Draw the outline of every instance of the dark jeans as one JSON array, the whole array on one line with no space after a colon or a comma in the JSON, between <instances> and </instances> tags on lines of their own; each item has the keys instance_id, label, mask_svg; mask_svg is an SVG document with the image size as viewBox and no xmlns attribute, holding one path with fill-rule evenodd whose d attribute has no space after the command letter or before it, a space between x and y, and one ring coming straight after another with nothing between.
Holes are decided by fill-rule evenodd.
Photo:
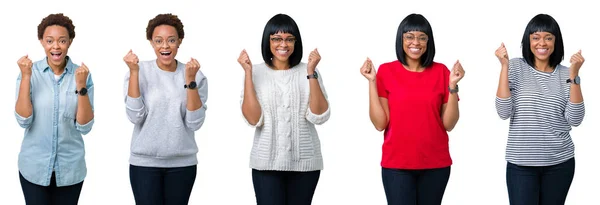
<instances>
[{"instance_id":1,"label":"dark jeans","mask_svg":"<svg viewBox=\"0 0 600 205\"><path fill-rule=\"evenodd\" d=\"M572 158L564 162L556 165L539 167L521 166L508 162L507 165L506 179L510 203L512 205L564 205L574 175L575 167L575 159Z\"/></svg>"},{"instance_id":2,"label":"dark jeans","mask_svg":"<svg viewBox=\"0 0 600 205\"><path fill-rule=\"evenodd\" d=\"M20 181L24 195L26 204L29 205L77 205L80 194L82 188L83 182L74 185L61 187L56 187L56 179L54 173L52 173L50 185L48 186L42 186L32 183L28 181L19 173Z\"/></svg>"},{"instance_id":3,"label":"dark jeans","mask_svg":"<svg viewBox=\"0 0 600 205\"><path fill-rule=\"evenodd\" d=\"M193 185L195 181L197 169L196 165L185 167L167 168L145 167L130 165L130 181L136 204L141 205L187 205L189 200Z\"/></svg>"},{"instance_id":4,"label":"dark jeans","mask_svg":"<svg viewBox=\"0 0 600 205\"><path fill-rule=\"evenodd\" d=\"M320 171L301 172L283 171L261 171L253 169L252 172L252 178L256 197L257 205L310 205L319 179Z\"/></svg>"},{"instance_id":5,"label":"dark jeans","mask_svg":"<svg viewBox=\"0 0 600 205\"><path fill-rule=\"evenodd\" d=\"M382 168L382 176L384 188L388 205L440 205L450 176L450 167L445 168L414 170L394 169Z\"/></svg>"}]
</instances>

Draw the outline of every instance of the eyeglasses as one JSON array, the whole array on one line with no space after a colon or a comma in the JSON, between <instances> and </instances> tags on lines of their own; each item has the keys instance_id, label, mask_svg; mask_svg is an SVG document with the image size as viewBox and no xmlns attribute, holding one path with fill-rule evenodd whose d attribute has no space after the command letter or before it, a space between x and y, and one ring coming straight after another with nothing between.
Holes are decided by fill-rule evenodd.
<instances>
[{"instance_id":1,"label":"eyeglasses","mask_svg":"<svg viewBox=\"0 0 600 205\"><path fill-rule=\"evenodd\" d=\"M164 46L162 45L166 42L168 46L177 46L178 40L178 39L174 37L170 37L172 38L168 38L165 42L165 40L161 38L156 38L152 40L153 45L158 47L159 46Z\"/></svg>"},{"instance_id":2,"label":"eyeglasses","mask_svg":"<svg viewBox=\"0 0 600 205\"><path fill-rule=\"evenodd\" d=\"M414 35L410 34L405 34L407 35L403 35L404 40L407 42L411 43L415 41L416 40L418 40L419 43L427 43L428 39L428 37L427 36L423 36L415 37Z\"/></svg>"},{"instance_id":3,"label":"eyeglasses","mask_svg":"<svg viewBox=\"0 0 600 205\"><path fill-rule=\"evenodd\" d=\"M58 42L58 44L63 45L65 45L69 43L69 40L63 38L56 40L48 38L45 41L46 44L49 45L55 44L55 42Z\"/></svg>"},{"instance_id":4,"label":"eyeglasses","mask_svg":"<svg viewBox=\"0 0 600 205\"><path fill-rule=\"evenodd\" d=\"M544 36L543 38L539 36L533 35L532 34L531 41L534 42L538 42L542 40L551 42L552 41L554 40L554 36Z\"/></svg>"},{"instance_id":5,"label":"eyeglasses","mask_svg":"<svg viewBox=\"0 0 600 205\"><path fill-rule=\"evenodd\" d=\"M283 39L284 38L278 37L273 37L269 39L275 44L279 44L283 41L285 41L286 44L294 44L296 40L294 37L291 37Z\"/></svg>"}]
</instances>

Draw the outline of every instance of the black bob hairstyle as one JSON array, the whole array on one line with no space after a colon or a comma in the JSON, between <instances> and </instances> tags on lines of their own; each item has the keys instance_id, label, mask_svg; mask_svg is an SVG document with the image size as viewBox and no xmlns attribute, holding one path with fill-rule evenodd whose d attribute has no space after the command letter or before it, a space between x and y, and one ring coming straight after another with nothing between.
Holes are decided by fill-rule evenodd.
<instances>
[{"instance_id":1,"label":"black bob hairstyle","mask_svg":"<svg viewBox=\"0 0 600 205\"><path fill-rule=\"evenodd\" d=\"M285 14L277 14L270 19L267 23L264 29L261 47L263 59L268 66L273 66L272 60L273 54L270 49L270 35L272 35L280 32L283 33L288 33L294 36L296 40L294 46L294 50L289 59L290 68L292 68L300 63L302 56L303 50L301 37L298 26L294 20L289 16Z\"/></svg>"},{"instance_id":2,"label":"black bob hairstyle","mask_svg":"<svg viewBox=\"0 0 600 205\"><path fill-rule=\"evenodd\" d=\"M554 49L553 53L549 56L549 66L554 68L563 60L564 56L564 46L562 36L559 25L554 18L546 14L538 14L530 20L524 32L521 44L523 57L530 66L535 68L535 57L530 48L530 35L536 32L546 32L550 33L555 36Z\"/></svg>"},{"instance_id":3,"label":"black bob hairstyle","mask_svg":"<svg viewBox=\"0 0 600 205\"><path fill-rule=\"evenodd\" d=\"M417 31L424 32L428 37L427 43L427 47L426 51L420 59L421 66L426 68L432 65L435 54L435 47L432 29L430 24L426 18L422 15L413 13L404 18L400 24L398 28L396 39L396 54L398 59L403 65L407 65L405 54L403 47L404 42L403 39L403 34L407 32L413 31Z\"/></svg>"}]
</instances>

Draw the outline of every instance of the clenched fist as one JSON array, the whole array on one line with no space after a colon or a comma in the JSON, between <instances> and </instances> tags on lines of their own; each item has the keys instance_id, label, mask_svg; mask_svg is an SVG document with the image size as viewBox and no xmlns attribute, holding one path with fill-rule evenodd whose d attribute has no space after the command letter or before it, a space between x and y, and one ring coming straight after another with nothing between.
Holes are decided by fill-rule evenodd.
<instances>
[{"instance_id":1,"label":"clenched fist","mask_svg":"<svg viewBox=\"0 0 600 205\"><path fill-rule=\"evenodd\" d=\"M21 71L21 75L24 76L31 76L32 72L32 62L28 57L28 55L27 55L20 58L17 63Z\"/></svg>"},{"instance_id":2,"label":"clenched fist","mask_svg":"<svg viewBox=\"0 0 600 205\"><path fill-rule=\"evenodd\" d=\"M508 65L509 61L509 60L508 56L507 51L503 43L502 43L500 47L496 50L495 54L497 58L498 58L502 65Z\"/></svg>"},{"instance_id":3,"label":"clenched fist","mask_svg":"<svg viewBox=\"0 0 600 205\"><path fill-rule=\"evenodd\" d=\"M580 69L585 60L582 55L581 52L581 50L578 51L578 52L573 55L572 56L570 60L571 65L570 68L570 72L573 74L578 75Z\"/></svg>"},{"instance_id":4,"label":"clenched fist","mask_svg":"<svg viewBox=\"0 0 600 205\"><path fill-rule=\"evenodd\" d=\"M252 69L252 65L248 55L245 49L240 53L239 59L238 57L238 62L246 72L251 71Z\"/></svg>"},{"instance_id":5,"label":"clenched fist","mask_svg":"<svg viewBox=\"0 0 600 205\"><path fill-rule=\"evenodd\" d=\"M130 50L123 59L127 65L129 67L130 71L139 71L139 64L138 66L139 60L136 54L133 53L132 50Z\"/></svg>"},{"instance_id":6,"label":"clenched fist","mask_svg":"<svg viewBox=\"0 0 600 205\"><path fill-rule=\"evenodd\" d=\"M75 72L75 78L76 84L78 88L85 87L86 85L87 79L89 72L89 70L87 66L82 62L81 66L76 69Z\"/></svg>"},{"instance_id":7,"label":"clenched fist","mask_svg":"<svg viewBox=\"0 0 600 205\"><path fill-rule=\"evenodd\" d=\"M457 60L452 69L449 77L450 83L450 84L453 88L464 76L465 72L462 66L458 60Z\"/></svg>"},{"instance_id":8,"label":"clenched fist","mask_svg":"<svg viewBox=\"0 0 600 205\"><path fill-rule=\"evenodd\" d=\"M371 60L368 58L367 58L364 63L360 70L361 74L370 81L375 81L376 77L376 71Z\"/></svg>"},{"instance_id":9,"label":"clenched fist","mask_svg":"<svg viewBox=\"0 0 600 205\"><path fill-rule=\"evenodd\" d=\"M321 57L317 49L315 48L309 55L307 68L309 74L314 73L315 70L317 65L321 59Z\"/></svg>"},{"instance_id":10,"label":"clenched fist","mask_svg":"<svg viewBox=\"0 0 600 205\"><path fill-rule=\"evenodd\" d=\"M196 74L199 70L201 66L197 60L193 58L191 58L191 60L187 63L185 65L185 74L187 82L194 81L196 77Z\"/></svg>"}]
</instances>

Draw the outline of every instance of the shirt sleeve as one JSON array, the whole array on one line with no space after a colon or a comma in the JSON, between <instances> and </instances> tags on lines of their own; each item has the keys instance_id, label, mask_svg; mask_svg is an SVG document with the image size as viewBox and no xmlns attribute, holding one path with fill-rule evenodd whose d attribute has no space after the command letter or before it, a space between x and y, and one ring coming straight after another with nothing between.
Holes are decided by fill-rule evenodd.
<instances>
[{"instance_id":1,"label":"shirt sleeve","mask_svg":"<svg viewBox=\"0 0 600 205\"><path fill-rule=\"evenodd\" d=\"M509 63L508 74L509 88L511 95L507 98L500 98L496 96L495 103L495 105L497 113L501 119L505 120L509 118L513 115L514 111L514 102L513 97L515 93L514 90L514 81L516 80L514 74L514 67L517 65L513 65L520 59L512 59Z\"/></svg>"},{"instance_id":2,"label":"shirt sleeve","mask_svg":"<svg viewBox=\"0 0 600 205\"><path fill-rule=\"evenodd\" d=\"M450 84L450 74L451 72L448 67L443 64L438 64L441 65L443 68L443 77L442 75L443 79L442 92L444 93L443 98L443 104L446 104L448 101L450 94L449 86ZM457 97L457 101L460 101L460 98L458 93L456 93Z\"/></svg>"},{"instance_id":3,"label":"shirt sleeve","mask_svg":"<svg viewBox=\"0 0 600 205\"><path fill-rule=\"evenodd\" d=\"M385 74L386 70L384 66L387 64L383 64L379 66L379 67L376 74L376 80L378 96L380 97L387 98L389 93L387 88L386 87L386 77L387 75Z\"/></svg>"},{"instance_id":4,"label":"shirt sleeve","mask_svg":"<svg viewBox=\"0 0 600 205\"><path fill-rule=\"evenodd\" d=\"M32 114L30 116L26 117L24 117L18 114L15 109L14 113L15 115L15 117L19 125L23 128L28 128L30 127L33 120L33 111ZM15 102L17 101L20 89L20 85L22 78L21 74L19 74L16 84L16 93ZM31 98L31 85L30 87L30 100Z\"/></svg>"},{"instance_id":5,"label":"shirt sleeve","mask_svg":"<svg viewBox=\"0 0 600 205\"><path fill-rule=\"evenodd\" d=\"M91 109L92 107L92 112L94 112L94 84L90 73L89 75L88 73L88 78L86 84L87 94L90 101ZM76 120L75 122L76 128L80 133L84 135L88 134L91 130L93 126L94 122L94 118L92 118L89 122L83 125L79 124Z\"/></svg>"},{"instance_id":6,"label":"shirt sleeve","mask_svg":"<svg viewBox=\"0 0 600 205\"><path fill-rule=\"evenodd\" d=\"M185 123L188 128L194 131L199 130L203 124L205 120L207 107L206 104L208 97L208 85L206 76L199 70L196 76L196 80L198 86L197 88L200 98L202 105L199 109L192 111L186 108Z\"/></svg>"},{"instance_id":7,"label":"shirt sleeve","mask_svg":"<svg viewBox=\"0 0 600 205\"><path fill-rule=\"evenodd\" d=\"M326 122L330 117L331 104L329 103L326 91L323 84L322 75L320 75L317 79L321 90L328 104L327 110L323 113L318 115L313 112L312 111L310 107L310 103L309 103L306 115L307 122L308 121L316 125L320 125ZM316 72L320 74L316 68L315 71Z\"/></svg>"},{"instance_id":8,"label":"shirt sleeve","mask_svg":"<svg viewBox=\"0 0 600 205\"><path fill-rule=\"evenodd\" d=\"M573 103L569 101L568 102L564 112L565 118L569 125L575 127L579 126L582 122L585 115L585 109L584 102L577 103Z\"/></svg>"}]
</instances>

